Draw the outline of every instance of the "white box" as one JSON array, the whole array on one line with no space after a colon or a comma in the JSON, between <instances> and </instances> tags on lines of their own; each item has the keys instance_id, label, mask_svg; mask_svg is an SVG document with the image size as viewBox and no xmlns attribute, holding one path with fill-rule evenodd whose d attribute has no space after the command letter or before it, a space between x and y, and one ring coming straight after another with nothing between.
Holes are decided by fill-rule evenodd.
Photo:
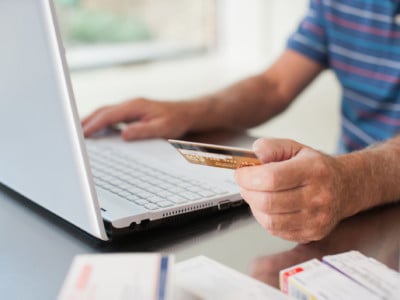
<instances>
[{"instance_id":1,"label":"white box","mask_svg":"<svg viewBox=\"0 0 400 300\"><path fill-rule=\"evenodd\" d=\"M350 251L344 253L323 257L323 262L347 276L373 293L383 299L400 299L400 273L397 272L389 268L385 265L370 257L365 256L361 253L357 251Z\"/></svg>"},{"instance_id":2,"label":"white box","mask_svg":"<svg viewBox=\"0 0 400 300\"><path fill-rule=\"evenodd\" d=\"M353 300L357 299L368 300L375 300L380 298L344 275L316 259L314 259L287 269L282 270L280 273L281 290L285 292L290 296L296 299L307 300Z\"/></svg>"},{"instance_id":3,"label":"white box","mask_svg":"<svg viewBox=\"0 0 400 300\"><path fill-rule=\"evenodd\" d=\"M124 253L120 254L105 254L77 255L74 259L57 300L107 300L111 299L116 300L129 299L152 300L167 300L172 299L172 290L171 275L174 259L173 255L165 255L158 253Z\"/></svg>"}]
</instances>

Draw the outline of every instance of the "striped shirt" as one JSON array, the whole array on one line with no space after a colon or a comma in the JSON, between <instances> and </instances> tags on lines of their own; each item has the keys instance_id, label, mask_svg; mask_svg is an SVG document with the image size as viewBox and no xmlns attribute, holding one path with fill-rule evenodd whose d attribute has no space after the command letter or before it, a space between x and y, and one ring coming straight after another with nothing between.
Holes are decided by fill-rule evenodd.
<instances>
[{"instance_id":1,"label":"striped shirt","mask_svg":"<svg viewBox=\"0 0 400 300\"><path fill-rule=\"evenodd\" d=\"M340 141L346 152L357 150L377 142L385 140L396 135L400 132L400 0L311 0L308 13L300 24L297 30L290 38L287 47L309 58L330 69L335 73L342 88L341 123L341 132Z\"/></svg>"}]
</instances>

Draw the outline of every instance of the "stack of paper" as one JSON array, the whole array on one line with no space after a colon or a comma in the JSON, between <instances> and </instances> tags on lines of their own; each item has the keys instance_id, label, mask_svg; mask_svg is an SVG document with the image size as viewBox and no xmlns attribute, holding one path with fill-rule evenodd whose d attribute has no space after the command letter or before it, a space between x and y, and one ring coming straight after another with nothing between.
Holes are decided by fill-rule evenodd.
<instances>
[{"instance_id":1,"label":"stack of paper","mask_svg":"<svg viewBox=\"0 0 400 300\"><path fill-rule=\"evenodd\" d=\"M61 300L124 300L133 299L148 300L152 299L165 300L171 299L171 268L173 264L173 257L160 254L101 254L97 255L79 255L74 260L64 284L58 299Z\"/></svg>"},{"instance_id":2,"label":"stack of paper","mask_svg":"<svg viewBox=\"0 0 400 300\"><path fill-rule=\"evenodd\" d=\"M278 290L251 278L203 256L193 258L175 265L174 270L172 269L173 257L160 254L102 254L98 255L78 255L74 260L59 296L59 300L129 300L168 300L172 299L177 300L240 300L244 299L261 300L285 300L289 298Z\"/></svg>"},{"instance_id":3,"label":"stack of paper","mask_svg":"<svg viewBox=\"0 0 400 300\"><path fill-rule=\"evenodd\" d=\"M388 300L393 299L400 299L400 273L392 270L374 259L365 256L357 251L352 251L324 257L322 262L316 259L311 260L295 266L285 269L280 272L280 287L283 292L297 299L308 300L352 299L383 299Z\"/></svg>"},{"instance_id":4,"label":"stack of paper","mask_svg":"<svg viewBox=\"0 0 400 300\"><path fill-rule=\"evenodd\" d=\"M177 300L197 300L201 299L236 300L250 299L253 300L287 300L289 298L278 290L252 278L236 271L206 257L199 256L177 264L175 270L175 294Z\"/></svg>"}]
</instances>

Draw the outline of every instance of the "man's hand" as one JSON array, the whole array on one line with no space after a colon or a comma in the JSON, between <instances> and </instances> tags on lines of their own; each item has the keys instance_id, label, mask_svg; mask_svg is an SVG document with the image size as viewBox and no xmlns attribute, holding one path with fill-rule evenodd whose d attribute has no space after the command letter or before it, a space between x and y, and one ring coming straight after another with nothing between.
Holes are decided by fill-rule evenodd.
<instances>
[{"instance_id":1,"label":"man's hand","mask_svg":"<svg viewBox=\"0 0 400 300\"><path fill-rule=\"evenodd\" d=\"M190 129L191 123L191 115L190 102L162 102L144 99L134 99L117 105L103 107L97 110L86 118L82 120L82 124L85 136L88 137L100 130L119 123L126 123L127 125L122 131L121 135L126 140L141 139L158 137L167 138L176 138L182 136Z\"/></svg>"},{"instance_id":2,"label":"man's hand","mask_svg":"<svg viewBox=\"0 0 400 300\"><path fill-rule=\"evenodd\" d=\"M303 243L321 239L329 233L344 216L344 210L343 205L348 201L347 197L345 173L341 164L338 159L321 153L291 140L269 139L258 139L253 147L257 155L264 163L263 165L238 169L235 174L236 179L241 188L241 195L250 206L254 216L261 225L272 234L286 239Z\"/></svg>"}]
</instances>

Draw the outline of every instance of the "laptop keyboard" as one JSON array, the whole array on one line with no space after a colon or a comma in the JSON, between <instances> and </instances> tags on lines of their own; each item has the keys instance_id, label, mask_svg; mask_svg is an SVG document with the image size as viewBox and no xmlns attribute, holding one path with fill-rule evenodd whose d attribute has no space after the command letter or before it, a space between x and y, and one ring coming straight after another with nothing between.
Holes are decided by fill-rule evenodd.
<instances>
[{"instance_id":1,"label":"laptop keyboard","mask_svg":"<svg viewBox=\"0 0 400 300\"><path fill-rule=\"evenodd\" d=\"M90 147L89 152L90 159L95 185L149 210L156 210L185 204L225 194L227 190L198 181L175 176L149 166L130 157L119 152L115 151L111 148L103 148L99 149Z\"/></svg>"}]
</instances>

